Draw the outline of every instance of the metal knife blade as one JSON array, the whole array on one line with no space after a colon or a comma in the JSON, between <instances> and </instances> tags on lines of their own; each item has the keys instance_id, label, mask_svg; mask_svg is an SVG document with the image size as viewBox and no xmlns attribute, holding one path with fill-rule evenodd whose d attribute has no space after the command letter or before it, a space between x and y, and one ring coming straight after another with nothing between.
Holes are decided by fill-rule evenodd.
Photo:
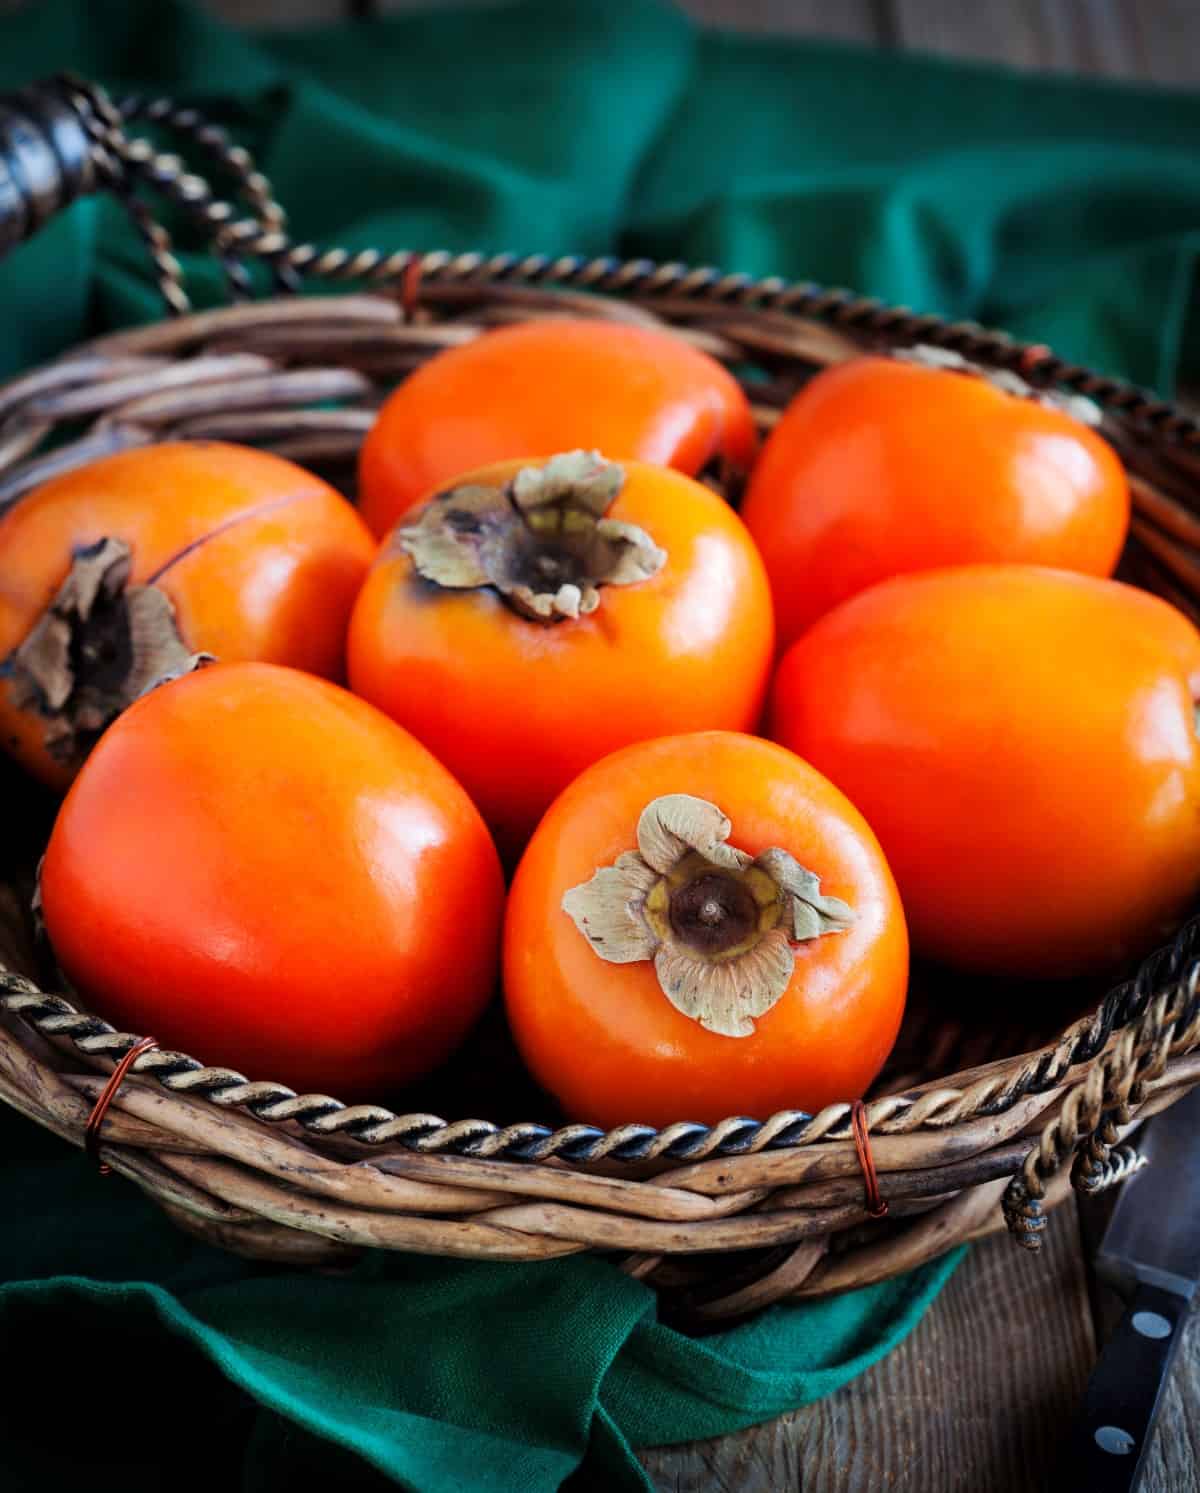
<instances>
[{"instance_id":1,"label":"metal knife blade","mask_svg":"<svg viewBox=\"0 0 1200 1493\"><path fill-rule=\"evenodd\" d=\"M1096 1259L1096 1272L1128 1298L1126 1314L1102 1352L1090 1380L1065 1467L1067 1486L1091 1493L1128 1493L1137 1486L1169 1371L1189 1307L1200 1283L1200 1091L1199 1087L1147 1123L1139 1138L1139 1148L1150 1163L1123 1185Z\"/></svg>"},{"instance_id":2,"label":"metal knife blade","mask_svg":"<svg viewBox=\"0 0 1200 1493\"><path fill-rule=\"evenodd\" d=\"M1095 1261L1097 1273L1126 1296L1139 1284L1153 1284L1190 1302L1200 1282L1200 1088L1195 1089L1145 1125L1138 1147L1150 1164L1123 1185Z\"/></svg>"}]
</instances>

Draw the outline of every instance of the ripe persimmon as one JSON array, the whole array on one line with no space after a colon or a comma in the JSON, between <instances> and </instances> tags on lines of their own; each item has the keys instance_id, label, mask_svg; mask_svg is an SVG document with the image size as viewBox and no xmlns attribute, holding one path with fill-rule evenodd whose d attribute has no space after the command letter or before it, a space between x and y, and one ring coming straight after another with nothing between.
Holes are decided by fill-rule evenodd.
<instances>
[{"instance_id":1,"label":"ripe persimmon","mask_svg":"<svg viewBox=\"0 0 1200 1493\"><path fill-rule=\"evenodd\" d=\"M786 653L774 682L770 734L809 760L854 800L879 836L904 898L915 950L969 970L1062 978L1115 967L1165 938L1200 889L1200 750L1193 713L1200 686L1200 634L1182 614L1158 597L1114 581L1028 566L977 566L896 577L854 597L821 619Z\"/></svg>"},{"instance_id":2,"label":"ripe persimmon","mask_svg":"<svg viewBox=\"0 0 1200 1493\"><path fill-rule=\"evenodd\" d=\"M622 467L580 451L533 464L513 460L466 475L396 529L385 544L354 608L347 642L350 686L415 733L463 782L511 859L555 795L590 762L631 741L694 728L753 729L761 712L773 650L771 601L760 559L738 516L712 491L675 471L631 461Z\"/></svg>"},{"instance_id":3,"label":"ripe persimmon","mask_svg":"<svg viewBox=\"0 0 1200 1493\"><path fill-rule=\"evenodd\" d=\"M905 1002L908 958L905 922L895 884L872 832L852 804L813 768L777 745L737 733L708 732L637 743L592 765L551 805L524 854L512 884L505 923L503 966L508 1017L528 1068L575 1120L608 1127L627 1122L717 1121L735 1113L763 1118L787 1108L811 1109L860 1096L882 1066L897 1036Z\"/></svg>"},{"instance_id":4,"label":"ripe persimmon","mask_svg":"<svg viewBox=\"0 0 1200 1493\"><path fill-rule=\"evenodd\" d=\"M773 589L781 649L835 604L891 575L976 562L1027 562L1107 577L1116 565L1128 527L1130 498L1122 463L1103 437L1068 410L1088 405L1034 394L1011 374L988 374L936 349L919 351L933 363L899 357L858 358L819 374L796 396L772 432L752 475L741 512L764 556Z\"/></svg>"},{"instance_id":5,"label":"ripe persimmon","mask_svg":"<svg viewBox=\"0 0 1200 1493\"><path fill-rule=\"evenodd\" d=\"M0 743L39 778L64 788L101 730L150 683L180 671L194 654L282 663L328 677L340 676L348 614L374 554L373 539L349 503L324 481L282 457L225 442L171 442L117 453L67 472L22 497L0 519Z\"/></svg>"},{"instance_id":6,"label":"ripe persimmon","mask_svg":"<svg viewBox=\"0 0 1200 1493\"><path fill-rule=\"evenodd\" d=\"M100 739L59 810L40 875L46 929L60 966L93 1009L124 1029L155 1035L161 1045L265 1079L344 1097L375 1097L440 1062L464 1035L494 990L503 886L495 847L467 794L423 747L373 708L332 683L278 665L215 664L160 686L131 706Z\"/></svg>"},{"instance_id":7,"label":"ripe persimmon","mask_svg":"<svg viewBox=\"0 0 1200 1493\"><path fill-rule=\"evenodd\" d=\"M358 496L366 523L381 537L408 508L463 472L507 459L544 457L576 447L596 448L613 460L636 459L672 467L693 476L714 465L731 474L748 470L757 446L750 406L738 383L720 363L667 330L595 319L544 319L493 330L468 343L442 351L406 379L383 406L361 449Z\"/></svg>"}]
</instances>

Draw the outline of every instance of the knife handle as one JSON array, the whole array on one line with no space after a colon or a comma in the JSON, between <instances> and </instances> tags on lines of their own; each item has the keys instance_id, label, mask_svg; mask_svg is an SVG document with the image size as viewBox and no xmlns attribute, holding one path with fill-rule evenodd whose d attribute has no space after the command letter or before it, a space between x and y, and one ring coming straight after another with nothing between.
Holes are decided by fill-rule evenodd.
<instances>
[{"instance_id":1,"label":"knife handle","mask_svg":"<svg viewBox=\"0 0 1200 1493\"><path fill-rule=\"evenodd\" d=\"M1181 1297L1149 1284L1140 1284L1114 1334L1104 1348L1088 1384L1083 1411L1070 1443L1063 1484L1082 1493L1130 1493L1137 1485L1171 1363L1181 1337L1189 1303Z\"/></svg>"}]
</instances>

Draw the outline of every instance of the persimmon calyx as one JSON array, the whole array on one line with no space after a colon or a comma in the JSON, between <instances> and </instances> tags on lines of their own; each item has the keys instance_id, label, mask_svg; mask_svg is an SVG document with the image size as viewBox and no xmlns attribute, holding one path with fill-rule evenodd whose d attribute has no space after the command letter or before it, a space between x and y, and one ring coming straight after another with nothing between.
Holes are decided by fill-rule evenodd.
<instances>
[{"instance_id":1,"label":"persimmon calyx","mask_svg":"<svg viewBox=\"0 0 1200 1493\"><path fill-rule=\"evenodd\" d=\"M641 527L604 516L624 483L624 469L593 452L571 451L523 468L502 488L471 483L442 493L425 506L415 523L399 529L396 540L422 578L446 589L494 588L511 608L528 619L549 624L591 613L600 604L600 587L629 585L650 578L662 568L667 556Z\"/></svg>"},{"instance_id":2,"label":"persimmon calyx","mask_svg":"<svg viewBox=\"0 0 1200 1493\"><path fill-rule=\"evenodd\" d=\"M210 661L210 655L191 653L179 635L172 601L156 586L129 586L133 552L124 541L106 537L78 551L64 582L24 639L0 666L0 673L9 677L18 708L36 710L45 720L45 746L53 758L70 766L79 762L106 726L131 703L152 688Z\"/></svg>"},{"instance_id":3,"label":"persimmon calyx","mask_svg":"<svg viewBox=\"0 0 1200 1493\"><path fill-rule=\"evenodd\" d=\"M1039 389L1012 370L992 367L973 362L954 350L927 344L916 344L910 347L892 350L891 355L896 360L950 371L984 379L1000 390L1066 414L1091 427L1099 427L1103 421L1103 412L1095 402L1085 396L1052 389Z\"/></svg>"},{"instance_id":4,"label":"persimmon calyx","mask_svg":"<svg viewBox=\"0 0 1200 1493\"><path fill-rule=\"evenodd\" d=\"M783 850L773 846L756 857L727 844L732 824L716 805L691 795L676 794L655 798L639 815L636 851L626 852L563 895L562 907L599 957L614 964L653 960L659 984L671 1005L709 1031L728 1037L747 1037L755 1031L754 1021L775 1006L793 977L795 945L849 928L856 916L846 902L821 892L819 879Z\"/></svg>"}]
</instances>

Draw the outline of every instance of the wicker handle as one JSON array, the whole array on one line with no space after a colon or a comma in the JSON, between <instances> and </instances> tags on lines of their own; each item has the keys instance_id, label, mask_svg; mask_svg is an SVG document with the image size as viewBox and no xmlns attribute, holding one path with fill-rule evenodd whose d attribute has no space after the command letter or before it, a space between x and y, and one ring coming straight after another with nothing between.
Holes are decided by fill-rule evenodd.
<instances>
[{"instance_id":1,"label":"wicker handle","mask_svg":"<svg viewBox=\"0 0 1200 1493\"><path fill-rule=\"evenodd\" d=\"M95 190L98 182L91 141L81 115L65 95L60 83L52 79L0 97L0 255L7 252L34 234L48 220L79 197Z\"/></svg>"}]
</instances>

